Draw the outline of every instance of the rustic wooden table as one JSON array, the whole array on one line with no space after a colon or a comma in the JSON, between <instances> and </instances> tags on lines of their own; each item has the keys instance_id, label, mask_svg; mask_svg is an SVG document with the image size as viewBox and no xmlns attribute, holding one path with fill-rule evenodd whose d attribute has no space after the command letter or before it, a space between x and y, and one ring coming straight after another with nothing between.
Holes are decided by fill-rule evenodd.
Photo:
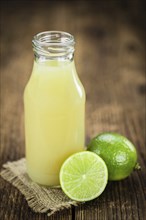
<instances>
[{"instance_id":1,"label":"rustic wooden table","mask_svg":"<svg viewBox=\"0 0 146 220\"><path fill-rule=\"evenodd\" d=\"M31 42L33 35L39 32L47 30L61 30L69 32L75 36L76 44L75 60L79 76L85 88L87 96L86 109L86 142L101 131L111 131L118 132L126 136L137 146L138 158L142 170L133 172L127 179L117 182L110 182L104 192L99 198L71 209L64 210L49 217L44 214L35 213L30 210L24 197L19 191L10 184L1 178L1 203L0 220L41 220L45 219L54 220L69 220L73 219L80 220L144 220L146 217L145 195L146 179L145 170L146 172L145 131L145 115L146 111L145 104L145 58L144 1L132 0L134 1L71 1L70 3L65 1L43 1L3 1L2 7L1 28L1 117L2 124L1 129L1 165L6 162L16 160L24 156L25 147L24 138L23 113L23 92L30 75L33 61L33 54L31 46Z\"/></svg>"}]
</instances>

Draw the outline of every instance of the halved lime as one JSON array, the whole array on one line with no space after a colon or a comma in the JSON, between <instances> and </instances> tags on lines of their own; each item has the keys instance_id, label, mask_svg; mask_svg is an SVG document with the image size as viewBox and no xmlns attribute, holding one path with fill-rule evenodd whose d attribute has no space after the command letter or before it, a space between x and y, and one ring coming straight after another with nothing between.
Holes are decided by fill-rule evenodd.
<instances>
[{"instance_id":1,"label":"halved lime","mask_svg":"<svg viewBox=\"0 0 146 220\"><path fill-rule=\"evenodd\" d=\"M68 158L66 159L61 168L60 173L60 184L62 189L67 196L72 199L76 201L88 201L93 199L99 196L104 190L106 186L108 178L108 173L107 168L105 163L99 156L92 152L86 151L82 151L84 152L79 152L72 155Z\"/></svg>"}]
</instances>

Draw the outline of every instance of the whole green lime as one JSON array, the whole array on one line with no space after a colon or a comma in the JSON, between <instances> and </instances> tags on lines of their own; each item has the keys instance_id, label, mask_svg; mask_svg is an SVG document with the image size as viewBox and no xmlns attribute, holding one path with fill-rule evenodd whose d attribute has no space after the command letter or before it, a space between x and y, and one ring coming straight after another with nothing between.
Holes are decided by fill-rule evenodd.
<instances>
[{"instance_id":1,"label":"whole green lime","mask_svg":"<svg viewBox=\"0 0 146 220\"><path fill-rule=\"evenodd\" d=\"M91 140L87 148L88 151L91 151L95 153L101 157L105 162L107 166L108 170L108 179L111 180L120 180L125 178L128 177L135 167L137 163L137 154L135 146L125 137L119 134L106 132L107 133L102 133L97 136Z\"/></svg>"}]
</instances>

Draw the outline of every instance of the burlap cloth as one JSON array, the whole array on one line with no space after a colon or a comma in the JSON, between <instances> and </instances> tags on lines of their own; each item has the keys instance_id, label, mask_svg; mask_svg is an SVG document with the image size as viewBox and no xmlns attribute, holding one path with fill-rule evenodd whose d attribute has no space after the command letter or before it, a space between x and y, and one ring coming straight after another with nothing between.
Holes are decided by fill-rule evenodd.
<instances>
[{"instance_id":1,"label":"burlap cloth","mask_svg":"<svg viewBox=\"0 0 146 220\"><path fill-rule=\"evenodd\" d=\"M12 162L8 162L2 166L5 168L1 171L1 175L2 177L13 185L20 190L20 192L24 195L26 200L27 200L29 206L34 212L45 213L49 216L56 212L56 211L63 210L61 209L72 207L70 206L79 204L77 202L70 199L65 195L61 189L62 188L54 188L41 186L33 182L28 176L26 172L26 162L25 158L20 159L20 160Z\"/></svg>"}]
</instances>

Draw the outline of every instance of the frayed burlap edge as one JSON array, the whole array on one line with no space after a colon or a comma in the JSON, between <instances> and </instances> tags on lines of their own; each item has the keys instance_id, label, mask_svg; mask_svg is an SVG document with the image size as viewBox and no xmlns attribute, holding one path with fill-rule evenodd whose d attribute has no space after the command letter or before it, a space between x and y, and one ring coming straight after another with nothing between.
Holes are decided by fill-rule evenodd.
<instances>
[{"instance_id":1,"label":"frayed burlap edge","mask_svg":"<svg viewBox=\"0 0 146 220\"><path fill-rule=\"evenodd\" d=\"M53 188L41 186L33 182L28 176L26 172L26 162L25 158L23 158L17 161L9 162L3 165L3 169L4 168L1 172L1 175L5 180L9 182L18 189L19 189L22 194L24 195L27 202L30 208L35 212L41 213L45 213L49 216L50 216L56 212L62 210L66 208L70 208L73 204L73 206L76 206L80 203L70 199L65 195L61 189L62 188Z\"/></svg>"}]
</instances>

